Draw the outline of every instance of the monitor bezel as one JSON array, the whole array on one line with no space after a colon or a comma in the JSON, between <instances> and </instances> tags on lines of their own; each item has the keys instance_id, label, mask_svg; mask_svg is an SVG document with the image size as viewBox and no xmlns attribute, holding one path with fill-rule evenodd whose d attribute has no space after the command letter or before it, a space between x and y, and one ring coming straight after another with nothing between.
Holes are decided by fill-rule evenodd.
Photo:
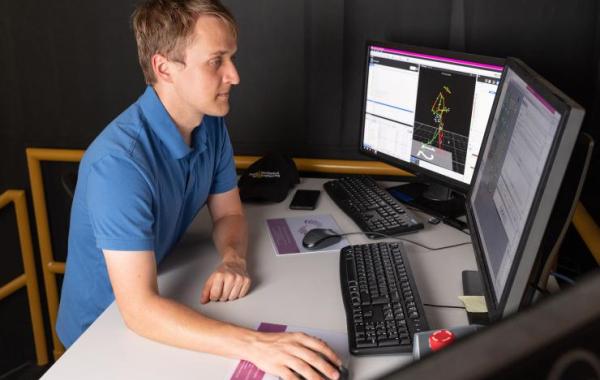
<instances>
[{"instance_id":1,"label":"monitor bezel","mask_svg":"<svg viewBox=\"0 0 600 380\"><path fill-rule=\"evenodd\" d=\"M464 194L468 192L473 182L474 175L469 184L460 181L443 175L409 162L400 160L380 152L376 154L364 149L364 133L366 113L366 104L368 81L370 50L371 46L400 50L422 54L445 57L445 58L468 61L489 65L504 67L505 63L505 59L494 57L426 47L422 47L388 41L372 40L366 40L363 70L363 88L361 110L361 121L359 139L359 152L364 155L370 157L419 176L425 177L429 180L447 187Z\"/></svg>"},{"instance_id":2,"label":"monitor bezel","mask_svg":"<svg viewBox=\"0 0 600 380\"><path fill-rule=\"evenodd\" d=\"M563 97L558 90L520 60L515 58L509 57L506 62L496 96L480 152L481 157L485 154L485 150L491 131L491 126L494 120L507 72L509 69L513 71L546 102L552 106L561 116L549 153L547 161L542 172L541 180L534 196L532 206L525 223L521 240L516 248L515 257L500 299L496 297L491 275L487 264L480 237L480 232L475 221L473 208L471 204L473 187L469 192L465 206L467 219L471 232L471 238L484 293L489 316L492 321L500 319L507 314L506 310L508 299L514 290L513 285L522 260L524 252L532 238L531 233L543 197L555 162L572 108L573 104ZM481 160L478 160L472 180L472 184L475 183L480 173ZM542 236L534 236L540 240L536 246L534 262L540 259L538 249ZM527 287L522 288L521 300L525 294Z\"/></svg>"}]
</instances>

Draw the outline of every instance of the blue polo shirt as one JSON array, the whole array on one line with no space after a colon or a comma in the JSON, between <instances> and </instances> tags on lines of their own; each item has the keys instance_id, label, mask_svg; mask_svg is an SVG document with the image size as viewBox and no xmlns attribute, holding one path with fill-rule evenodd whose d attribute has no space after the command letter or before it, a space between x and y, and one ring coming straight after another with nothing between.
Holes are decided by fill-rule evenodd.
<instances>
[{"instance_id":1,"label":"blue polo shirt","mask_svg":"<svg viewBox=\"0 0 600 380\"><path fill-rule=\"evenodd\" d=\"M193 130L191 147L186 144L152 87L148 87L140 98L106 127L87 149L79 167L78 180L72 206L67 261L56 327L59 338L68 348L110 304L114 298L102 249L134 251L153 250L158 264L179 240L200 209L205 205L208 195L228 191L236 187L236 176L232 148L223 118L205 116L201 124Z\"/></svg>"}]
</instances>

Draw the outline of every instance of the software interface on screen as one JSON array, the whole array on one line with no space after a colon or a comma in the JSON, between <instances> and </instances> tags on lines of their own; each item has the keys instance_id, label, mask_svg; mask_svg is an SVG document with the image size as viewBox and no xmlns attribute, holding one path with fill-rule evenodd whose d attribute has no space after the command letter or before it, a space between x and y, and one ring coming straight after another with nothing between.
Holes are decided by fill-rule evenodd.
<instances>
[{"instance_id":1,"label":"software interface on screen","mask_svg":"<svg viewBox=\"0 0 600 380\"><path fill-rule=\"evenodd\" d=\"M498 104L499 109L495 112L490 131L490 142L482 154L479 173L473 185L471 204L487 268L489 272L496 300L500 300L505 289L518 246L523 236L525 225L543 176L543 171L562 116L532 89L511 69L508 68Z\"/></svg>"},{"instance_id":2,"label":"software interface on screen","mask_svg":"<svg viewBox=\"0 0 600 380\"><path fill-rule=\"evenodd\" d=\"M477 158L502 72L503 67L375 46L369 46L366 98L362 143L362 149L378 155L383 154L393 159L410 163L466 184L470 184Z\"/></svg>"}]
</instances>

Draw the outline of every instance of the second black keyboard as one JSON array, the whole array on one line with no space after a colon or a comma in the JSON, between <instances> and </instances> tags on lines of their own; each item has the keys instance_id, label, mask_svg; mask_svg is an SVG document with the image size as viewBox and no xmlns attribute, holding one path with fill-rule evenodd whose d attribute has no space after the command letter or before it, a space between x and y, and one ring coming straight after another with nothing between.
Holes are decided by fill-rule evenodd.
<instances>
[{"instance_id":1,"label":"second black keyboard","mask_svg":"<svg viewBox=\"0 0 600 380\"><path fill-rule=\"evenodd\" d=\"M326 182L324 186L325 190L338 206L365 232L375 232L387 235L395 235L419 230L424 227L405 206L398 201L369 176L357 176L355 177L346 177ZM375 235L371 237L379 237Z\"/></svg>"},{"instance_id":2,"label":"second black keyboard","mask_svg":"<svg viewBox=\"0 0 600 380\"><path fill-rule=\"evenodd\" d=\"M350 352L356 355L383 354L398 352L412 352L413 334L429 329L423 308L409 264L401 243L374 243L362 245L346 246L340 252L340 276L342 295L346 314Z\"/></svg>"}]
</instances>

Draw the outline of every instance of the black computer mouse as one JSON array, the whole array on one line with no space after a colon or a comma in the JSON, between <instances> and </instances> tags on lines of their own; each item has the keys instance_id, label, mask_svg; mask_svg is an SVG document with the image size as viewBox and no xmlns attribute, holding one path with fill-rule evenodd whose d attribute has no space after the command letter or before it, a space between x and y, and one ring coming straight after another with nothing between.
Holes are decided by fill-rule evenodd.
<instances>
[{"instance_id":1,"label":"black computer mouse","mask_svg":"<svg viewBox=\"0 0 600 380\"><path fill-rule=\"evenodd\" d=\"M338 380L349 380L350 376L349 370L344 366L340 366L339 368L340 378L339 376Z\"/></svg>"},{"instance_id":2,"label":"black computer mouse","mask_svg":"<svg viewBox=\"0 0 600 380\"><path fill-rule=\"evenodd\" d=\"M302 243L305 248L313 250L316 250L325 248L335 244L341 241L341 235L332 229L316 228L308 231L304 237Z\"/></svg>"},{"instance_id":3,"label":"black computer mouse","mask_svg":"<svg viewBox=\"0 0 600 380\"><path fill-rule=\"evenodd\" d=\"M342 366L337 367L338 371L340 375L337 380L349 380L349 375L350 377L349 371L347 368L342 365ZM321 374L326 380L331 380L330 378ZM336 367L335 364L329 363ZM321 372L319 371L318 371L319 373Z\"/></svg>"},{"instance_id":4,"label":"black computer mouse","mask_svg":"<svg viewBox=\"0 0 600 380\"><path fill-rule=\"evenodd\" d=\"M329 363L331 365L335 368L337 368L340 376L339 376L338 380L349 380L350 378L350 374L348 369L344 365L338 366L333 363L323 356ZM320 371L313 367L323 378L327 380L331 380L330 378L322 374ZM305 378L294 371L294 375L295 373L301 380L305 380Z\"/></svg>"}]
</instances>

